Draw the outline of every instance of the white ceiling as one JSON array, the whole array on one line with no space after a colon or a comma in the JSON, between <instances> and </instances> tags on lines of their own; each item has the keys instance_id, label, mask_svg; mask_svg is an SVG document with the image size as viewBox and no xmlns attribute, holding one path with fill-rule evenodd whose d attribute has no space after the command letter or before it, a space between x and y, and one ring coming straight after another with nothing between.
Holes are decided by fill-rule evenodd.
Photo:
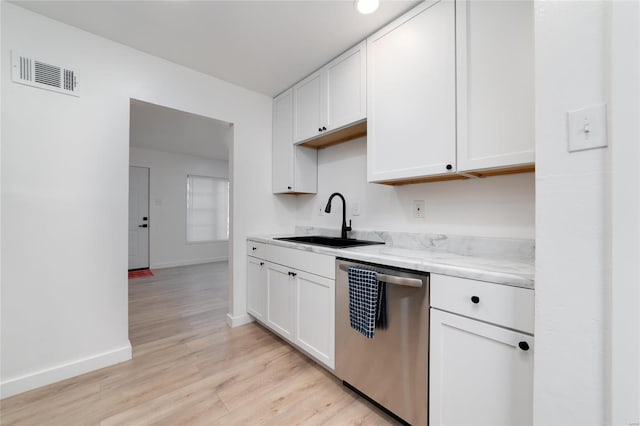
<instances>
[{"instance_id":1,"label":"white ceiling","mask_svg":"<svg viewBox=\"0 0 640 426\"><path fill-rule=\"evenodd\" d=\"M379 10L370 15L361 15L355 10L352 0L245 1L241 0L231 1L38 1L13 1L22 7L137 49L270 96L276 95L358 42L418 2L414 0L382 0Z\"/></svg>"},{"instance_id":2,"label":"white ceiling","mask_svg":"<svg viewBox=\"0 0 640 426\"><path fill-rule=\"evenodd\" d=\"M229 148L226 144L232 139L230 135L232 131L230 123L181 111L132 99L130 111L130 144L135 147L146 148L175 153L191 155L220 160L228 160L229 154Z\"/></svg>"}]
</instances>

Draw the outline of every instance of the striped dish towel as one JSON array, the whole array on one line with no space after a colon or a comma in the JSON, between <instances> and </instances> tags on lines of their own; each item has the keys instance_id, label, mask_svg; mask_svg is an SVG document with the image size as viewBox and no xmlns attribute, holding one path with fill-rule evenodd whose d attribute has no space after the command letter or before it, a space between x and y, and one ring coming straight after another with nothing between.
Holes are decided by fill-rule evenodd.
<instances>
[{"instance_id":1,"label":"striped dish towel","mask_svg":"<svg viewBox=\"0 0 640 426\"><path fill-rule=\"evenodd\" d=\"M351 327L368 338L373 338L375 334L377 307L378 305L378 285L377 272L371 270L355 267L349 267L348 271L349 293L349 314Z\"/></svg>"}]
</instances>

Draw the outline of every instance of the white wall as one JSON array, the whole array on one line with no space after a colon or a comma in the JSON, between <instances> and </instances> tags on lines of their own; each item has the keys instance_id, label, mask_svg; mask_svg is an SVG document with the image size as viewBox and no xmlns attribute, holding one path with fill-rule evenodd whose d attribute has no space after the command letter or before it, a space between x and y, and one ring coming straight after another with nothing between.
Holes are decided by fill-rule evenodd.
<instances>
[{"instance_id":1,"label":"white wall","mask_svg":"<svg viewBox=\"0 0 640 426\"><path fill-rule=\"evenodd\" d=\"M13 83L8 72L2 69L2 249L1 376L3 397L127 358L130 352L127 325L127 208L129 152L129 103L132 98L234 123L232 179L235 216L232 224L234 257L242 259L246 251L245 237L249 234L292 231L294 220L295 199L271 196L271 99L266 97L54 21L2 1L2 63L7 63L11 49L59 64L74 65L79 71L81 96L77 98ZM238 322L246 319L246 263L237 261L232 268L231 317Z\"/></svg>"},{"instance_id":2,"label":"white wall","mask_svg":"<svg viewBox=\"0 0 640 426\"><path fill-rule=\"evenodd\" d=\"M366 137L320 150L318 158L318 195L298 196L297 224L339 228L341 223L342 208L339 200L335 200L331 214L319 216L318 212L323 209L332 192L342 192L347 202L347 220L352 218L354 230L383 230L517 238L534 238L535 219L534 214L534 175L530 173L460 181L435 182L392 187L385 185L366 183ZM425 219L414 219L412 212L412 200L425 200ZM352 216L353 203L360 203L361 216Z\"/></svg>"},{"instance_id":3,"label":"white wall","mask_svg":"<svg viewBox=\"0 0 640 426\"><path fill-rule=\"evenodd\" d=\"M227 260L228 256L228 243L224 241L204 243L186 243L186 175L193 175L228 178L228 161L216 160L143 148L130 147L130 165L150 168L149 223L150 268L159 268Z\"/></svg>"},{"instance_id":4,"label":"white wall","mask_svg":"<svg viewBox=\"0 0 640 426\"><path fill-rule=\"evenodd\" d=\"M604 316L606 300L605 257L605 205L606 150L602 149L571 153L567 152L567 111L605 101L605 4L599 1L536 1L535 27L536 89L536 292L534 391L534 422L540 425L575 425L604 424L605 364L604 360L605 346Z\"/></svg>"},{"instance_id":5,"label":"white wall","mask_svg":"<svg viewBox=\"0 0 640 426\"><path fill-rule=\"evenodd\" d=\"M625 424L640 423L640 310L640 212L640 147L638 142L640 138L640 2L610 2L611 18L608 28L611 32L610 103L610 129L611 210L609 216L611 239L611 304L609 308L611 351L609 375L611 392L608 403L609 409L607 424Z\"/></svg>"}]
</instances>

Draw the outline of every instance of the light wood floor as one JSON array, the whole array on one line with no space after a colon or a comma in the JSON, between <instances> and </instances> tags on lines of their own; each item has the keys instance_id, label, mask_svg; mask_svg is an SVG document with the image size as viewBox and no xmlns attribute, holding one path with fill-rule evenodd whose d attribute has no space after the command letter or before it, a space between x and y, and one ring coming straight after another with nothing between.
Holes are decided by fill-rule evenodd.
<instances>
[{"instance_id":1,"label":"light wood floor","mask_svg":"<svg viewBox=\"0 0 640 426\"><path fill-rule=\"evenodd\" d=\"M391 419L342 385L336 378L259 325L251 324L231 329L226 326L227 300L227 263L212 264L157 270L153 278L140 278L129 281L129 335L133 348L133 360L8 398L0 403L0 424L5 425L62 425L121 424L132 425L155 424L179 425L192 424L213 425L366 424L392 424Z\"/></svg>"}]
</instances>

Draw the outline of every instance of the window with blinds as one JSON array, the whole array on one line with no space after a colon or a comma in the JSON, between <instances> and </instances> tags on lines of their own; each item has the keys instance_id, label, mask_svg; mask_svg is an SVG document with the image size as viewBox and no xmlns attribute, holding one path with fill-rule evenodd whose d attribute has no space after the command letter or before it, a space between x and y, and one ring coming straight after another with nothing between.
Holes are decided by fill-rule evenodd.
<instances>
[{"instance_id":1,"label":"window with blinds","mask_svg":"<svg viewBox=\"0 0 640 426\"><path fill-rule=\"evenodd\" d=\"M207 177L203 176L187 175L187 242L202 242L228 240L229 232L229 179Z\"/></svg>"}]
</instances>

